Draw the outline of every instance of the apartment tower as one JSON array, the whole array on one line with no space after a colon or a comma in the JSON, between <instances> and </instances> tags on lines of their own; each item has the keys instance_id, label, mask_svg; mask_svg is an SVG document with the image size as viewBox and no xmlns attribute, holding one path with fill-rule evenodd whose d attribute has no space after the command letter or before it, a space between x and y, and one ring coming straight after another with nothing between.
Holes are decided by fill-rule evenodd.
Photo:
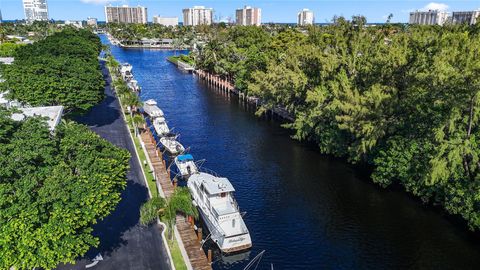
<instances>
[{"instance_id":1,"label":"apartment tower","mask_svg":"<svg viewBox=\"0 0 480 270\"><path fill-rule=\"evenodd\" d=\"M469 11L453 12L452 15L452 22L455 24L464 24L473 25L477 23L477 21L480 21L480 10L475 10L477 11Z\"/></svg>"},{"instance_id":2,"label":"apartment tower","mask_svg":"<svg viewBox=\"0 0 480 270\"><path fill-rule=\"evenodd\" d=\"M297 16L297 24L300 26L313 25L314 23L314 13L308 9L304 9L298 13Z\"/></svg>"},{"instance_id":3,"label":"apartment tower","mask_svg":"<svg viewBox=\"0 0 480 270\"><path fill-rule=\"evenodd\" d=\"M213 20L213 9L211 8L206 8L203 6L194 6L193 8L189 8L183 9L183 25L187 26L208 25L212 24Z\"/></svg>"},{"instance_id":4,"label":"apartment tower","mask_svg":"<svg viewBox=\"0 0 480 270\"><path fill-rule=\"evenodd\" d=\"M261 24L261 9L259 8L253 8L249 6L246 6L242 9L237 9L236 12L236 24L239 25L245 25L243 26L251 25L260 26Z\"/></svg>"},{"instance_id":5,"label":"apartment tower","mask_svg":"<svg viewBox=\"0 0 480 270\"><path fill-rule=\"evenodd\" d=\"M25 16L25 18L28 22L39 21L47 21L48 19L48 10L47 1L45 0L23 0L23 4Z\"/></svg>"},{"instance_id":6,"label":"apartment tower","mask_svg":"<svg viewBox=\"0 0 480 270\"><path fill-rule=\"evenodd\" d=\"M448 13L443 11L435 10L430 10L428 11L419 11L411 12L410 15L409 22L410 24L431 25L442 25L446 23L448 19Z\"/></svg>"},{"instance_id":7,"label":"apartment tower","mask_svg":"<svg viewBox=\"0 0 480 270\"><path fill-rule=\"evenodd\" d=\"M121 6L116 6L118 7L110 6L105 6L105 11L106 23L125 23L146 24L148 19L147 14L147 8L140 6L134 7L130 7L126 5Z\"/></svg>"}]
</instances>

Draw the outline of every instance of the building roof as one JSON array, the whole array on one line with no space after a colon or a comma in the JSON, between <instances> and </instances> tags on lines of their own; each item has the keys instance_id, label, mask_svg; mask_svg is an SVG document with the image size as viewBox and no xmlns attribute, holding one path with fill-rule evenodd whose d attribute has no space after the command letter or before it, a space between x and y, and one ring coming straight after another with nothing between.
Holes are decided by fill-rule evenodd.
<instances>
[{"instance_id":1,"label":"building roof","mask_svg":"<svg viewBox=\"0 0 480 270\"><path fill-rule=\"evenodd\" d=\"M14 61L14 57L0 57L0 63L2 63L8 65L12 64Z\"/></svg>"},{"instance_id":2,"label":"building roof","mask_svg":"<svg viewBox=\"0 0 480 270\"><path fill-rule=\"evenodd\" d=\"M213 175L207 173L199 172L201 173L191 175L188 181L198 181L203 184L203 185L207 191L210 195L214 195L226 192L234 192L235 190L233 186L227 178L213 176Z\"/></svg>"},{"instance_id":3,"label":"building roof","mask_svg":"<svg viewBox=\"0 0 480 270\"><path fill-rule=\"evenodd\" d=\"M28 117L38 116L43 117L48 117L47 124L49 125L49 129L53 131L60 122L63 111L64 106L47 106L45 107L38 107L22 108L18 108L22 113L15 113L11 116L13 120L18 121L22 121Z\"/></svg>"}]
</instances>

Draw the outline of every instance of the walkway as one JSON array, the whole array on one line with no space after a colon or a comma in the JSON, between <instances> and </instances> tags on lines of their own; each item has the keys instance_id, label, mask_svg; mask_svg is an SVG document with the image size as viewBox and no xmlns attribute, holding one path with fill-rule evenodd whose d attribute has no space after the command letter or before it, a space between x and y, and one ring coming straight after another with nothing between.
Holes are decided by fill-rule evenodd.
<instances>
[{"instance_id":1,"label":"walkway","mask_svg":"<svg viewBox=\"0 0 480 270\"><path fill-rule=\"evenodd\" d=\"M212 270L211 266L207 262L204 251L201 249L201 245L199 243L198 238L193 229L190 223L186 220L184 216L177 215L176 220L176 225L189 258L192 265L193 269L198 270Z\"/></svg>"},{"instance_id":2,"label":"walkway","mask_svg":"<svg viewBox=\"0 0 480 270\"><path fill-rule=\"evenodd\" d=\"M161 187L164 194L167 199L174 193L174 188L171 182L170 177L166 170L165 163L158 149L156 149L156 145L151 133L147 129L147 131L142 132L141 137L145 145L148 155L153 167L155 174L155 178L157 182Z\"/></svg>"},{"instance_id":3,"label":"walkway","mask_svg":"<svg viewBox=\"0 0 480 270\"><path fill-rule=\"evenodd\" d=\"M202 249L194 230L188 222L182 216L178 215L176 225L193 269L198 270L210 270L212 269ZM172 185L170 176L166 169L162 154L156 147L155 141L150 131L147 130L141 133L142 142L143 141L154 170L157 183L160 185L166 198L168 198L174 193L174 186Z\"/></svg>"},{"instance_id":4,"label":"walkway","mask_svg":"<svg viewBox=\"0 0 480 270\"><path fill-rule=\"evenodd\" d=\"M88 113L75 119L79 122L88 125L90 129L117 146L127 149L132 155L130 162L130 170L127 176L127 187L122 193L122 199L113 212L95 225L93 234L101 240L98 248L92 248L85 257L78 260L75 265L62 265L56 269L85 269L85 265L90 264L95 256L100 253L104 259L91 269L113 270L122 269L170 269L169 259L161 237L161 227L155 224L149 227L142 226L138 223L140 206L148 200L148 193L133 146L120 110L119 102L110 88L111 81L105 67L103 67L104 77L107 83L105 90L106 98Z\"/></svg>"}]
</instances>

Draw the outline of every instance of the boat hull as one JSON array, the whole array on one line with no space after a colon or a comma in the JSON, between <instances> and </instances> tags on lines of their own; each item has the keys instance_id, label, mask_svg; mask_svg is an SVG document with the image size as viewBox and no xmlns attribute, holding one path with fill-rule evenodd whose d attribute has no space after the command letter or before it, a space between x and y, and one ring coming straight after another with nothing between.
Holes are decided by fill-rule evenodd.
<instances>
[{"instance_id":1,"label":"boat hull","mask_svg":"<svg viewBox=\"0 0 480 270\"><path fill-rule=\"evenodd\" d=\"M230 237L225 237L218 233L218 231L215 226L210 220L201 207L197 207L201 217L208 229L211 234L211 238L219 248L221 252L227 254L241 252L245 251L251 248L252 246L251 238L249 233L239 235Z\"/></svg>"}]
</instances>

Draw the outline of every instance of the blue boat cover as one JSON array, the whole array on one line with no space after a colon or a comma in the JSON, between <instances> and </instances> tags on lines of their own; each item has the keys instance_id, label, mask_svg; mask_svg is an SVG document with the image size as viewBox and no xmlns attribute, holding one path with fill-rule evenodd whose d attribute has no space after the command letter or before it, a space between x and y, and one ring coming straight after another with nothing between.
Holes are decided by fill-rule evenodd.
<instances>
[{"instance_id":1,"label":"blue boat cover","mask_svg":"<svg viewBox=\"0 0 480 270\"><path fill-rule=\"evenodd\" d=\"M179 161L193 161L194 159L192 155L190 154L186 154L184 155L180 155L177 157Z\"/></svg>"}]
</instances>

